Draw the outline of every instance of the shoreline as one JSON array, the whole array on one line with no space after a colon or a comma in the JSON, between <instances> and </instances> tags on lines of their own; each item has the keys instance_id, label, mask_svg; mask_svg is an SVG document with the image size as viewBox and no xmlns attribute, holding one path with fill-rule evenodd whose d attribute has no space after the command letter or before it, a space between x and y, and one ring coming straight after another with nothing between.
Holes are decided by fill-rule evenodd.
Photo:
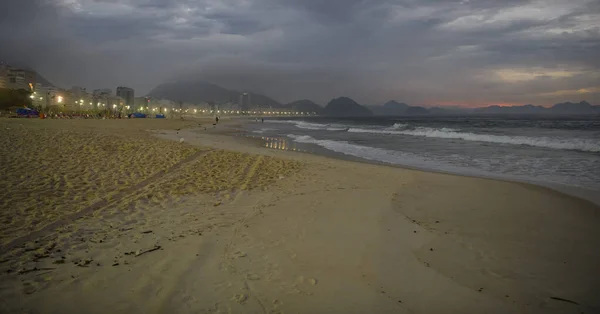
<instances>
[{"instance_id":1,"label":"shoreline","mask_svg":"<svg viewBox=\"0 0 600 314\"><path fill-rule=\"evenodd\" d=\"M600 210L600 191L591 190L580 187L515 179L499 174L480 175L474 174L469 174L433 169L409 166L378 161L332 151L315 144L305 143L298 143L284 136L270 136L273 138L278 138L289 143L293 143L302 147L311 147L311 150L299 151L294 151L287 149L272 148L257 144L261 149L272 149L284 151L291 153L303 153L311 155L334 159L367 164L432 173L469 178L474 178L494 180L548 189L548 190L566 195L589 202L594 205ZM217 132L214 134L233 136L248 139L254 139L265 143L269 142L265 138L259 134L253 134L247 130L243 129L243 125L253 121L239 121L244 118L236 118L229 121L234 128L224 133ZM233 121L238 122L233 125Z\"/></svg>"}]
</instances>

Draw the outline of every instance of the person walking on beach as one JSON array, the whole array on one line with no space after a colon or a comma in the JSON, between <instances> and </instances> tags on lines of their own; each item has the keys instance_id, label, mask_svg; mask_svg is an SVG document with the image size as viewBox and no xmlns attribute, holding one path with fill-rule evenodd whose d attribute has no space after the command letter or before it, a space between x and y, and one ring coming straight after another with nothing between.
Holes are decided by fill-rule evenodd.
<instances>
[{"instance_id":1,"label":"person walking on beach","mask_svg":"<svg viewBox=\"0 0 600 314\"><path fill-rule=\"evenodd\" d=\"M261 123L264 123L264 118L262 118L261 121Z\"/></svg>"},{"instance_id":2,"label":"person walking on beach","mask_svg":"<svg viewBox=\"0 0 600 314\"><path fill-rule=\"evenodd\" d=\"M219 120L219 118L217 115L215 119L216 120L216 124L218 124Z\"/></svg>"}]
</instances>

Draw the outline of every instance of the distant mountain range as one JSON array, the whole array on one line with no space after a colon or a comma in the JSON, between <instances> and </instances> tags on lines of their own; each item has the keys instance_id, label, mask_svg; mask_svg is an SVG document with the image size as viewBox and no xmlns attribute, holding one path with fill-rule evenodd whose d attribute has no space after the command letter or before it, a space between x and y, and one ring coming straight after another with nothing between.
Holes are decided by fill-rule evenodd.
<instances>
[{"instance_id":1,"label":"distant mountain range","mask_svg":"<svg viewBox=\"0 0 600 314\"><path fill-rule=\"evenodd\" d=\"M554 106L548 108L540 106L529 105L519 106L497 106L497 105L479 108L453 108L435 107L427 108L416 106L412 106L392 100L382 105L367 106L377 115L388 116L421 115L451 115L480 114L484 115L491 114L513 114L517 115L530 114L579 114L583 115L590 114L600 114L600 106L594 106L585 101L577 103L568 102L555 104Z\"/></svg>"},{"instance_id":2,"label":"distant mountain range","mask_svg":"<svg viewBox=\"0 0 600 314\"><path fill-rule=\"evenodd\" d=\"M481 108L465 109L452 109L444 110L444 107L434 113L438 114L462 114L466 113L477 114L515 114L519 115L528 114L570 114L577 115L600 114L600 106L594 106L586 101L582 101L578 103L567 102L555 104L551 107L534 106L530 104L522 106L490 106Z\"/></svg>"},{"instance_id":3,"label":"distant mountain range","mask_svg":"<svg viewBox=\"0 0 600 314\"><path fill-rule=\"evenodd\" d=\"M400 103L394 100L391 100L380 106L379 105L367 106L375 115L388 116L416 115L426 115L431 113L425 108L417 106L411 106L405 103Z\"/></svg>"},{"instance_id":4,"label":"distant mountain range","mask_svg":"<svg viewBox=\"0 0 600 314\"><path fill-rule=\"evenodd\" d=\"M358 104L353 100L347 97L341 97L332 99L322 111L323 114L329 116L346 117L369 116L373 115L373 112L366 107Z\"/></svg>"}]
</instances>

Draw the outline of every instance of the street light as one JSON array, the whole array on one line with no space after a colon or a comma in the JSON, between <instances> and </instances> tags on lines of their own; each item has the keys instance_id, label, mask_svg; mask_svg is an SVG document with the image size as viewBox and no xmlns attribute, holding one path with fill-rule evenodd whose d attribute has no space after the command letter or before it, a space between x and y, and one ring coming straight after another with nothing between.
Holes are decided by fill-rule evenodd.
<instances>
[{"instance_id":1,"label":"street light","mask_svg":"<svg viewBox=\"0 0 600 314\"><path fill-rule=\"evenodd\" d=\"M62 103L63 99L63 97L62 96L58 96L57 101L58 103Z\"/></svg>"}]
</instances>

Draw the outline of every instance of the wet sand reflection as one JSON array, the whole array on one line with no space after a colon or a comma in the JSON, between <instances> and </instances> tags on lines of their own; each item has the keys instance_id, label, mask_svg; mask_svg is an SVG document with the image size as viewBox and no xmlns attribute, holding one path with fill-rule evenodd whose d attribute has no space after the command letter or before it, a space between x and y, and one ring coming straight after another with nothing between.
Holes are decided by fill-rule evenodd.
<instances>
[{"instance_id":1,"label":"wet sand reflection","mask_svg":"<svg viewBox=\"0 0 600 314\"><path fill-rule=\"evenodd\" d=\"M290 151L307 152L306 150L300 149L296 146L296 143L292 141L285 138L279 137L261 137L261 138L264 142L263 147L269 148L271 149L286 150Z\"/></svg>"}]
</instances>

